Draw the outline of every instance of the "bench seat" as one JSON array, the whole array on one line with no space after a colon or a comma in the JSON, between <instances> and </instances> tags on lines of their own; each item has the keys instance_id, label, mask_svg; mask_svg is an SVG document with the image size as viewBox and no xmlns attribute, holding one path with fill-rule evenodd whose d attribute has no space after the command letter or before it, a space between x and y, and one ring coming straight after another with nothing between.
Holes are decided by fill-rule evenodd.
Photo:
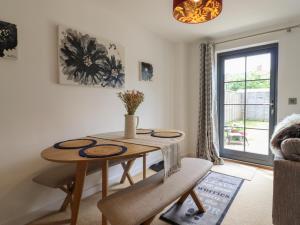
<instances>
[{"instance_id":1,"label":"bench seat","mask_svg":"<svg viewBox=\"0 0 300 225\"><path fill-rule=\"evenodd\" d=\"M33 178L33 181L41 185L42 185L53 188L59 188L72 182L75 181L76 168L76 164L74 163L67 163L65 164L59 165L52 167L46 169L41 172L37 176ZM88 165L87 171L87 175L88 175L92 174L101 170L101 161L96 161L94 162L90 162ZM117 165L121 163L121 161L111 161L109 166L111 167L115 165Z\"/></svg>"},{"instance_id":2,"label":"bench seat","mask_svg":"<svg viewBox=\"0 0 300 225\"><path fill-rule=\"evenodd\" d=\"M160 213L165 208L181 196L185 196L183 201L193 189L199 180L206 175L212 166L212 163L206 160L191 158L186 158L182 160L182 169L168 178L163 183L164 175L164 170L127 188L113 194L98 202L98 207L111 224L112 225L130 225L151 224L149 223L144 223Z\"/></svg>"},{"instance_id":3,"label":"bench seat","mask_svg":"<svg viewBox=\"0 0 300 225\"><path fill-rule=\"evenodd\" d=\"M51 188L57 188L63 190L67 194L61 206L59 211L65 211L68 205L72 203L72 197L74 189L76 176L76 163L68 163L66 164L62 164L52 167L46 169L41 172L35 177L33 179L34 182ZM126 178L128 179L130 184L134 184L131 175L130 177L129 171L134 162L136 158L129 158L109 161L109 167L112 167L116 165L121 164L124 170L120 183L124 182ZM86 175L90 175L99 171L102 169L102 161L94 161L88 163L87 172L86 170Z\"/></svg>"}]
</instances>

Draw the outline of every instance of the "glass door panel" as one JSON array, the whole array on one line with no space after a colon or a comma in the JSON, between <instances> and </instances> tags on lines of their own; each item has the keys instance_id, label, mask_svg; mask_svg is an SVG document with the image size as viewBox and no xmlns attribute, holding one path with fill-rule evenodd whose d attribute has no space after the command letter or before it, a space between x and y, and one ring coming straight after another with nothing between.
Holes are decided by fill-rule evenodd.
<instances>
[{"instance_id":1,"label":"glass door panel","mask_svg":"<svg viewBox=\"0 0 300 225\"><path fill-rule=\"evenodd\" d=\"M271 54L269 53L265 54L264 54L249 56L247 58L247 69L246 67L247 73L247 80L253 80L270 79L271 65Z\"/></svg>"},{"instance_id":2,"label":"glass door panel","mask_svg":"<svg viewBox=\"0 0 300 225\"><path fill-rule=\"evenodd\" d=\"M225 82L242 81L246 80L245 79L245 66L246 60L245 62L245 57L238 57L240 58L229 59L225 61L225 68L224 73L225 71Z\"/></svg>"},{"instance_id":3,"label":"glass door panel","mask_svg":"<svg viewBox=\"0 0 300 225\"><path fill-rule=\"evenodd\" d=\"M269 104L270 102L270 80L256 80L258 81L252 80L254 81L246 81L246 103L249 104Z\"/></svg>"},{"instance_id":4,"label":"glass door panel","mask_svg":"<svg viewBox=\"0 0 300 225\"><path fill-rule=\"evenodd\" d=\"M268 144L269 146L269 130L265 130L249 129L246 128L245 137L246 137L245 144L245 152L253 153L261 155L269 155Z\"/></svg>"},{"instance_id":5,"label":"glass door panel","mask_svg":"<svg viewBox=\"0 0 300 225\"><path fill-rule=\"evenodd\" d=\"M244 93L245 95L245 85L246 85L245 81L240 81L238 82L228 82L224 83L225 93L225 104L228 105L244 104L245 102Z\"/></svg>"}]
</instances>

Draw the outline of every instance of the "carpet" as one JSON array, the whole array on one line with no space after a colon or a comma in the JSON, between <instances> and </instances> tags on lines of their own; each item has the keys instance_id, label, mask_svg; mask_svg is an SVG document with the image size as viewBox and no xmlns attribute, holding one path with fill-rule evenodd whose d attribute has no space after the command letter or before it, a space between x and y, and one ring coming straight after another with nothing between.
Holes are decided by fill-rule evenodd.
<instances>
[{"instance_id":1,"label":"carpet","mask_svg":"<svg viewBox=\"0 0 300 225\"><path fill-rule=\"evenodd\" d=\"M205 178L201 180L195 189L199 197L203 203L206 210L206 213L200 213L198 212L195 204L190 196L182 205L174 204L171 208L161 215L160 219L165 221L174 225L220 225L224 218L229 208L236 196L242 185L244 181L243 179L215 172L210 172Z\"/></svg>"},{"instance_id":2,"label":"carpet","mask_svg":"<svg viewBox=\"0 0 300 225\"><path fill-rule=\"evenodd\" d=\"M253 179L257 171L257 168L253 166L249 166L247 165L234 163L229 161L225 161L224 165L217 165L213 166L212 171L217 172L224 174L242 178L243 179L250 181Z\"/></svg>"}]
</instances>

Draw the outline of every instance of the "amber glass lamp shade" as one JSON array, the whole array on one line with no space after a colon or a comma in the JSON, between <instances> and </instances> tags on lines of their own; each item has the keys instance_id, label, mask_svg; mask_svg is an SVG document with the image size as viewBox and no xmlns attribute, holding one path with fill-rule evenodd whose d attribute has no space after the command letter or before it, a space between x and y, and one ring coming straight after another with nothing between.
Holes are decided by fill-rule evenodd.
<instances>
[{"instance_id":1,"label":"amber glass lamp shade","mask_svg":"<svg viewBox=\"0 0 300 225\"><path fill-rule=\"evenodd\" d=\"M175 19L183 23L194 24L206 22L211 20L219 16L222 10L222 0L173 0L173 15Z\"/></svg>"}]
</instances>

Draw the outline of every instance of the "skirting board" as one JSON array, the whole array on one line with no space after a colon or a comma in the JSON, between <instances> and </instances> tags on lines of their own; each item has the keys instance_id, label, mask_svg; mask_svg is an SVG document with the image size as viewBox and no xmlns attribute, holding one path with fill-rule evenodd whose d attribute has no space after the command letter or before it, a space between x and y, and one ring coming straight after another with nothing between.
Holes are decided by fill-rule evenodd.
<instances>
[{"instance_id":1,"label":"skirting board","mask_svg":"<svg viewBox=\"0 0 300 225\"><path fill-rule=\"evenodd\" d=\"M0 221L1 225L24 225L29 223L35 220L58 210L61 203L62 203L63 199L58 199L53 202L49 204L45 207L43 207L30 213L29 213L22 215L22 212L18 212L18 215L14 218L9 219L11 220L5 221ZM99 183L93 186L86 188L83 193L83 197L81 198L85 198L94 194L98 192L100 192L102 187L101 182L99 182ZM162 156L160 154L156 154L151 157L148 157L147 163L147 167L162 160ZM142 164L140 160L136 165L132 168L131 173L133 176L138 174L142 172ZM109 182L111 184L115 184L119 182L121 172L119 173L114 173L110 175Z\"/></svg>"}]
</instances>

